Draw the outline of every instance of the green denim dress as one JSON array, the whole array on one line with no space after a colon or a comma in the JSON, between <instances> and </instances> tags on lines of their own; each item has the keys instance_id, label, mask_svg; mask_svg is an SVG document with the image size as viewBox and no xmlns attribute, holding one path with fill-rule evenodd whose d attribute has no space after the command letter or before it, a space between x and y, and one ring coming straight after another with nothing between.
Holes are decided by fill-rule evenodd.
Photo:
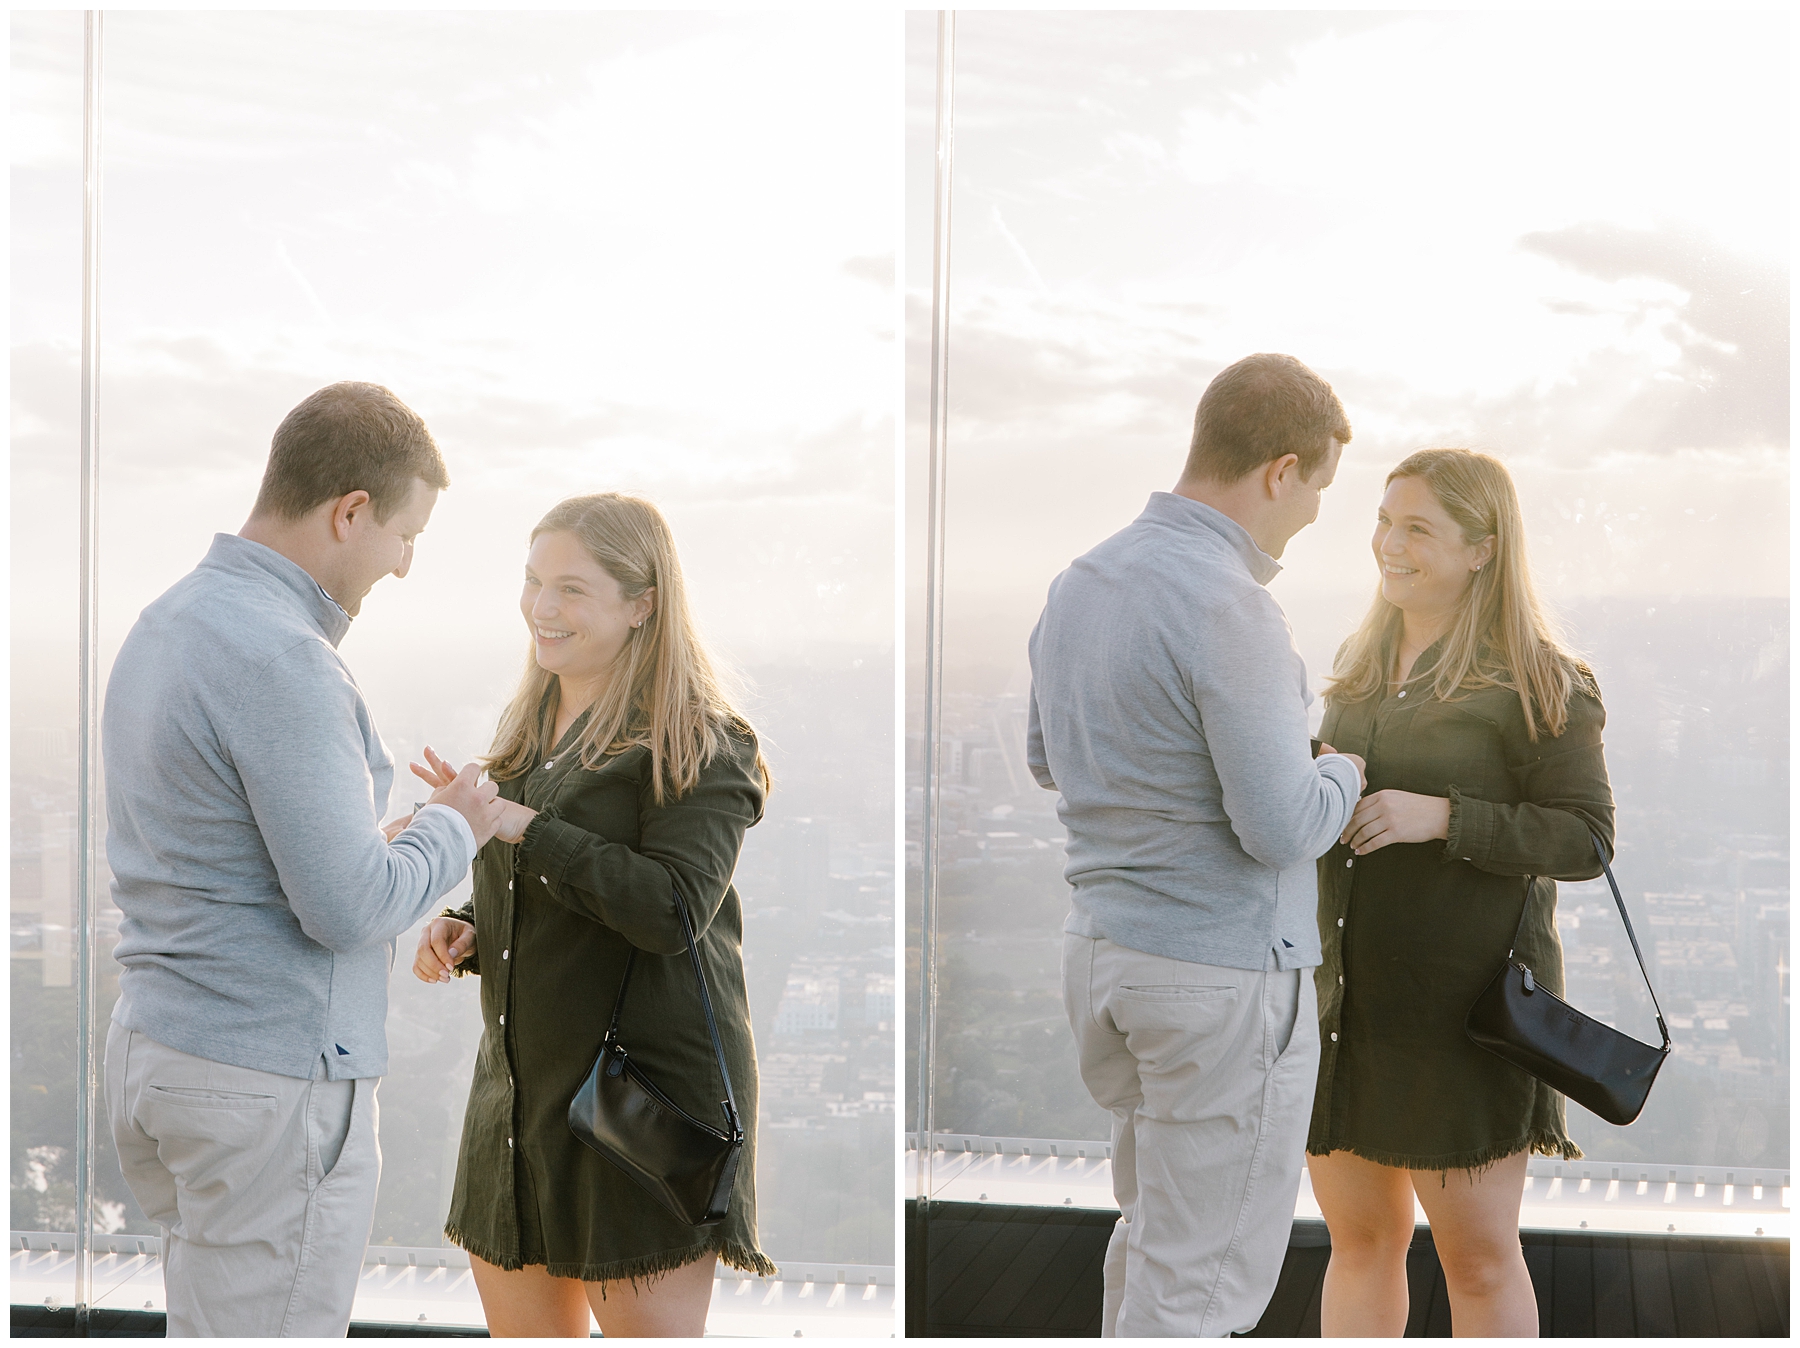
<instances>
[{"instance_id":1,"label":"green denim dress","mask_svg":"<svg viewBox=\"0 0 1800 1348\"><path fill-rule=\"evenodd\" d=\"M1446 703L1430 695L1438 646L1423 653L1402 689L1357 704L1329 704L1319 736L1335 748L1367 759L1368 791L1395 789L1450 799L1448 840L1391 845L1359 857L1340 842L1318 862L1322 963L1316 971L1322 1056L1306 1151L1314 1155L1344 1150L1381 1164L1427 1170L1478 1168L1525 1150L1576 1159L1582 1152L1567 1134L1562 1095L1470 1042L1463 1027L1468 1009L1505 960L1524 912L1516 957L1531 966L1538 983L1559 996L1565 991L1562 951L1555 924L1556 879L1589 879L1601 873L1588 830L1612 853L1614 808L1602 746L1603 706L1588 670L1576 678L1563 735L1530 741L1517 693L1490 687Z\"/></svg>"},{"instance_id":2,"label":"green denim dress","mask_svg":"<svg viewBox=\"0 0 1800 1348\"><path fill-rule=\"evenodd\" d=\"M764 796L753 737L735 733L682 798L653 804L648 750L631 748L585 771L571 749L583 723L578 719L546 761L501 785L501 795L539 811L517 846L493 839L476 856L472 904L457 914L477 927L476 957L459 971L480 972L483 1027L465 1118L446 1234L456 1245L506 1270L542 1264L550 1274L592 1281L644 1278L694 1262L713 1251L728 1265L765 1275L776 1270L758 1246L755 1215L755 1135L759 1088L742 963L742 910L731 879L745 830L761 817ZM578 1141L567 1126L567 1107L598 1055L630 948L637 950L620 1037L655 1083L694 1117L719 1121L723 1090L671 891L677 881L691 914L746 1139L727 1218L717 1226L691 1227L677 1220L621 1170Z\"/></svg>"}]
</instances>

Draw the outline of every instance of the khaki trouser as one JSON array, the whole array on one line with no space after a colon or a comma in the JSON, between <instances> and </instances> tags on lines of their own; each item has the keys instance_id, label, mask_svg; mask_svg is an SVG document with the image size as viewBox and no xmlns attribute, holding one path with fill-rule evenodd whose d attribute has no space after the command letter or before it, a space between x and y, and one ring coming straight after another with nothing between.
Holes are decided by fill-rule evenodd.
<instances>
[{"instance_id":1,"label":"khaki trouser","mask_svg":"<svg viewBox=\"0 0 1800 1348\"><path fill-rule=\"evenodd\" d=\"M124 1177L145 1215L162 1226L168 1336L344 1337L372 1224L380 1167L375 1078L337 1081L300 1079L196 1058L112 1023L105 1054L105 1089L112 1130Z\"/></svg>"},{"instance_id":2,"label":"khaki trouser","mask_svg":"<svg viewBox=\"0 0 1800 1348\"><path fill-rule=\"evenodd\" d=\"M1085 1083L1096 1102L1113 1113L1113 1189L1122 1213L1110 1240L1104 1267L1103 1337L1224 1336L1256 1325L1277 1283L1290 1236L1319 1057L1316 1003L1310 970L1261 972L1179 961L1131 950L1106 940L1065 935L1063 989Z\"/></svg>"}]
</instances>

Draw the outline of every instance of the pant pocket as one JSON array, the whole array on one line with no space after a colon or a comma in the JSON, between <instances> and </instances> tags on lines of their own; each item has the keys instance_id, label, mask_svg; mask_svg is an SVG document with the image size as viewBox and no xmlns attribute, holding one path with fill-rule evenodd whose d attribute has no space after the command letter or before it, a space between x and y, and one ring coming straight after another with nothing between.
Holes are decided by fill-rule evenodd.
<instances>
[{"instance_id":1,"label":"pant pocket","mask_svg":"<svg viewBox=\"0 0 1800 1348\"><path fill-rule=\"evenodd\" d=\"M260 1110L274 1109L278 1102L276 1096L260 1093L227 1091L208 1088L169 1086L150 1084L146 1089L149 1098L171 1108L214 1110Z\"/></svg>"},{"instance_id":2,"label":"pant pocket","mask_svg":"<svg viewBox=\"0 0 1800 1348\"><path fill-rule=\"evenodd\" d=\"M1124 1031L1161 1029L1208 1033L1222 1028L1234 1015L1239 992L1235 986L1179 985L1121 985L1108 997L1108 1008L1115 1024Z\"/></svg>"},{"instance_id":3,"label":"pant pocket","mask_svg":"<svg viewBox=\"0 0 1800 1348\"><path fill-rule=\"evenodd\" d=\"M308 1122L312 1145L317 1155L321 1180L330 1175L338 1164L348 1136L353 1114L355 1084L353 1080L334 1081L316 1080L311 1084Z\"/></svg>"}]
</instances>

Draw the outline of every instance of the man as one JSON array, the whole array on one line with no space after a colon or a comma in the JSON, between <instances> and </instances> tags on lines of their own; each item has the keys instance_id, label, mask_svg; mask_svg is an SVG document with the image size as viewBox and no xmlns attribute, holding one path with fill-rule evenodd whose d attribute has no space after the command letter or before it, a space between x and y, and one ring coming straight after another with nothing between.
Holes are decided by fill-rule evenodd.
<instances>
[{"instance_id":1,"label":"man","mask_svg":"<svg viewBox=\"0 0 1800 1348\"><path fill-rule=\"evenodd\" d=\"M373 584L389 573L404 578L447 471L425 423L384 387L340 382L307 397L278 427L254 510L238 535L219 534L199 566L144 610L119 651L106 695L102 727L114 901L120 909L120 989L104 1054L106 1099L122 1171L145 1214L162 1225L169 1336L344 1336L372 1221L379 1170L375 1089L386 1068L386 990L395 940L459 881L500 818L495 789L471 763L409 821L381 829L395 767L337 647Z\"/></svg>"},{"instance_id":2,"label":"man","mask_svg":"<svg viewBox=\"0 0 1800 1348\"><path fill-rule=\"evenodd\" d=\"M1331 387L1291 356L1253 355L1219 373L1200 401L1186 467L1172 493L1154 493L1141 516L1057 576L1029 645L1033 679L1027 753L1039 784L1060 792L1073 906L1065 927L1063 989L1084 1081L1096 1102L1113 1113L1113 1187L1122 1212L1105 1256L1103 1336L1220 1336L1254 1327L1273 1292L1287 1246L1320 1050L1310 968L1320 963L1314 864L1346 826L1362 787L1361 761L1350 755L1309 756L1306 673L1280 608L1266 590L1289 538L1314 520L1351 430Z\"/></svg>"}]
</instances>

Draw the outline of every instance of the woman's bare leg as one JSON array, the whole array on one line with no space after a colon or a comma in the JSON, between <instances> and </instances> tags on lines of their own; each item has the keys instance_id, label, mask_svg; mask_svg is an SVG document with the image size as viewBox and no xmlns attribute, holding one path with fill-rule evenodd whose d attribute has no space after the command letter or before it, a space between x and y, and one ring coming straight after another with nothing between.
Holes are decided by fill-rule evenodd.
<instances>
[{"instance_id":1,"label":"woman's bare leg","mask_svg":"<svg viewBox=\"0 0 1800 1348\"><path fill-rule=\"evenodd\" d=\"M1539 1333L1537 1302L1519 1240L1519 1217L1528 1153L1520 1152L1482 1171L1412 1172L1413 1185L1429 1219L1439 1260L1444 1270L1451 1308L1454 1337L1537 1337Z\"/></svg>"},{"instance_id":2,"label":"woman's bare leg","mask_svg":"<svg viewBox=\"0 0 1800 1348\"><path fill-rule=\"evenodd\" d=\"M588 1337L590 1333L589 1305L581 1279L552 1277L543 1265L532 1265L508 1272L471 1254L470 1265L491 1337Z\"/></svg>"},{"instance_id":3,"label":"woman's bare leg","mask_svg":"<svg viewBox=\"0 0 1800 1348\"><path fill-rule=\"evenodd\" d=\"M717 1255L710 1252L697 1261L648 1280L580 1283L586 1292L588 1304L605 1337L702 1337L713 1292Z\"/></svg>"},{"instance_id":4,"label":"woman's bare leg","mask_svg":"<svg viewBox=\"0 0 1800 1348\"><path fill-rule=\"evenodd\" d=\"M1312 1188L1330 1232L1331 1250L1322 1292L1321 1327L1322 1337L1399 1337L1404 1333L1409 1309L1405 1260L1416 1224L1410 1171L1378 1164L1343 1150L1325 1156L1307 1155Z\"/></svg>"}]
</instances>

